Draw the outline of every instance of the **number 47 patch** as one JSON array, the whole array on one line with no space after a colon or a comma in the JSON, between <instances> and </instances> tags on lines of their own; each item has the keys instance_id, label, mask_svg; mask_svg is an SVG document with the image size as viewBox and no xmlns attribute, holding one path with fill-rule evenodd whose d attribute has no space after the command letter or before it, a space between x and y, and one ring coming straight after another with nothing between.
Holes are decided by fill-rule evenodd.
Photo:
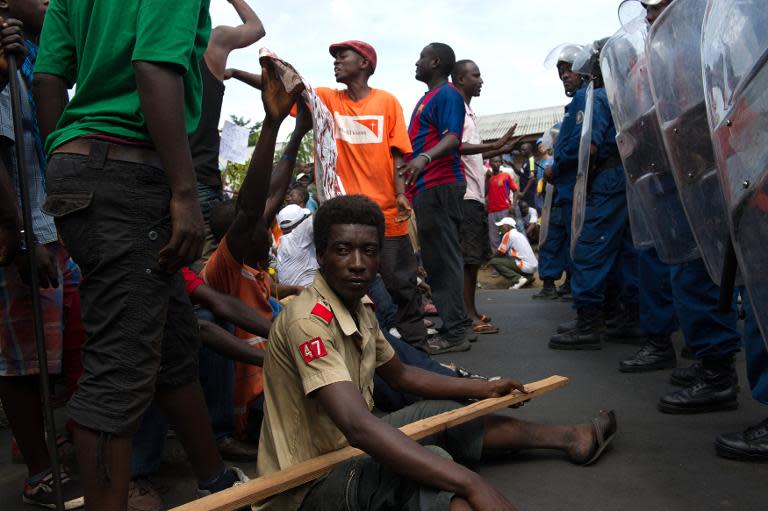
<instances>
[{"instance_id":1,"label":"number 47 patch","mask_svg":"<svg viewBox=\"0 0 768 511\"><path fill-rule=\"evenodd\" d=\"M308 364L314 360L325 356L328 354L321 337L316 337L300 345L298 348L304 361Z\"/></svg>"}]
</instances>

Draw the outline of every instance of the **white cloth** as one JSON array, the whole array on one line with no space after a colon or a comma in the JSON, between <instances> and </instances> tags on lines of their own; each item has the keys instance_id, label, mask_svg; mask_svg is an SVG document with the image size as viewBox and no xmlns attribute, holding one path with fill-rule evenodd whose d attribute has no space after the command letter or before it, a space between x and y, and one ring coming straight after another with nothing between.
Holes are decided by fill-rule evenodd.
<instances>
[{"instance_id":1,"label":"white cloth","mask_svg":"<svg viewBox=\"0 0 768 511\"><path fill-rule=\"evenodd\" d=\"M278 279L281 284L302 286L307 287L312 284L318 267L313 239L313 219L309 217L304 220L292 231L282 236L278 247L276 267Z\"/></svg>"},{"instance_id":2,"label":"white cloth","mask_svg":"<svg viewBox=\"0 0 768 511\"><path fill-rule=\"evenodd\" d=\"M522 234L516 229L512 229L505 234L499 247L498 251L511 257L516 257L518 260L518 266L521 271L525 273L532 273L538 268L538 262L529 242L526 235Z\"/></svg>"},{"instance_id":3,"label":"white cloth","mask_svg":"<svg viewBox=\"0 0 768 511\"><path fill-rule=\"evenodd\" d=\"M465 171L466 187L465 200L474 200L479 202L485 204L485 180L486 170L483 163L483 159L481 154L474 155L462 155L461 158ZM465 103L465 118L462 139L462 143L479 144L483 142L478 129L475 115L469 105Z\"/></svg>"},{"instance_id":4,"label":"white cloth","mask_svg":"<svg viewBox=\"0 0 768 511\"><path fill-rule=\"evenodd\" d=\"M526 227L532 224L536 224L538 220L538 215L537 210L529 205L528 211L528 215L524 217L523 216L524 223Z\"/></svg>"}]
</instances>

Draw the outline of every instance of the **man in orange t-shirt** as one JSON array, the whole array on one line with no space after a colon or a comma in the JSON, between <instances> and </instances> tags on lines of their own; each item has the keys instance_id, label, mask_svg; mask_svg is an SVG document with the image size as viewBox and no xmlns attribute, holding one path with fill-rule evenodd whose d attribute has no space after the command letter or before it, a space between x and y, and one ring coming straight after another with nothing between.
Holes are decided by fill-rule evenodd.
<instances>
[{"instance_id":1,"label":"man in orange t-shirt","mask_svg":"<svg viewBox=\"0 0 768 511\"><path fill-rule=\"evenodd\" d=\"M404 179L394 170L402 163L403 155L412 153L412 148L401 106L396 98L388 92L370 87L367 82L376 69L377 57L373 46L361 41L348 41L331 45L329 49L334 59L334 73L337 82L345 84L347 89L316 88L317 94L334 117L338 154L336 170L347 194L359 194L367 196L382 208L385 219L385 240L382 246L380 272L386 287L398 307L397 327L403 339L412 344L419 345L425 341L427 334L421 309L421 300L416 281L417 262L408 235L408 218L411 213L411 207L405 195Z\"/></svg>"}]
</instances>

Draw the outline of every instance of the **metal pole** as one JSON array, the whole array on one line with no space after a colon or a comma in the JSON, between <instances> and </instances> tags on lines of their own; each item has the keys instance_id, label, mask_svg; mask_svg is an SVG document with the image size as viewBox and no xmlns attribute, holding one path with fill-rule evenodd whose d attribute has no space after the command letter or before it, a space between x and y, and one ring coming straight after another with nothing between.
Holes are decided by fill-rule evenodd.
<instances>
[{"instance_id":1,"label":"metal pole","mask_svg":"<svg viewBox=\"0 0 768 511\"><path fill-rule=\"evenodd\" d=\"M57 511L65 511L61 483L61 475L57 449L56 432L50 389L50 383L42 317L36 260L34 256L34 237L27 179L27 163L25 159L23 125L23 115L21 107L20 92L16 58L14 54L7 54L10 93L15 141L16 164L21 201L22 218L30 272L29 279L33 310L36 343L40 374L40 387L47 437L48 448L52 466Z\"/></svg>"}]
</instances>

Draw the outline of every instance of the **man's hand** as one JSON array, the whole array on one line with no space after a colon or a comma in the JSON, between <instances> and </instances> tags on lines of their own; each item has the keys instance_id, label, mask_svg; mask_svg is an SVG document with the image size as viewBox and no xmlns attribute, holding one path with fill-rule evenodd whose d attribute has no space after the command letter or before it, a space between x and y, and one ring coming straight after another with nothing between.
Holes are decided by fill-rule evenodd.
<instances>
[{"instance_id":1,"label":"man's hand","mask_svg":"<svg viewBox=\"0 0 768 511\"><path fill-rule=\"evenodd\" d=\"M406 221L410 218L412 211L411 206L405 194L399 193L396 197L396 203L398 210L398 214L395 220L396 223L401 223Z\"/></svg>"},{"instance_id":2,"label":"man's hand","mask_svg":"<svg viewBox=\"0 0 768 511\"><path fill-rule=\"evenodd\" d=\"M404 178L406 186L414 184L424 171L428 161L426 157L422 156L417 156L409 162L402 165L398 168L399 175Z\"/></svg>"},{"instance_id":3,"label":"man's hand","mask_svg":"<svg viewBox=\"0 0 768 511\"><path fill-rule=\"evenodd\" d=\"M520 391L522 393L527 393L523 384L513 380L505 378L501 379L495 380L490 380L486 382L486 392L485 399L492 398L496 398L508 395L514 390Z\"/></svg>"},{"instance_id":4,"label":"man's hand","mask_svg":"<svg viewBox=\"0 0 768 511\"><path fill-rule=\"evenodd\" d=\"M8 64L6 56L12 54L18 59L24 58L27 52L24 42L22 21L12 18L4 18L0 17L0 85L4 86L7 82L8 72Z\"/></svg>"},{"instance_id":5,"label":"man's hand","mask_svg":"<svg viewBox=\"0 0 768 511\"><path fill-rule=\"evenodd\" d=\"M504 148L511 142L517 127L517 124L515 124L499 139L493 143L493 148L497 150Z\"/></svg>"},{"instance_id":6,"label":"man's hand","mask_svg":"<svg viewBox=\"0 0 768 511\"><path fill-rule=\"evenodd\" d=\"M166 246L159 251L159 263L170 273L177 271L183 266L191 264L201 256L204 242L204 223L198 199L194 194L189 196L172 196L170 203L170 210L172 229L171 238Z\"/></svg>"},{"instance_id":7,"label":"man's hand","mask_svg":"<svg viewBox=\"0 0 768 511\"><path fill-rule=\"evenodd\" d=\"M297 94L303 90L303 86L291 94L285 88L282 81L277 75L274 63L266 58L262 66L262 99L266 114L272 121L281 122L287 117L296 101Z\"/></svg>"},{"instance_id":8,"label":"man's hand","mask_svg":"<svg viewBox=\"0 0 768 511\"><path fill-rule=\"evenodd\" d=\"M58 270L53 256L44 245L34 244L30 254L36 259L38 286L41 288L56 288L59 286L58 275ZM23 282L28 285L31 285L30 278L29 254L25 253L19 253L16 257L15 262Z\"/></svg>"},{"instance_id":9,"label":"man's hand","mask_svg":"<svg viewBox=\"0 0 768 511\"><path fill-rule=\"evenodd\" d=\"M313 118L309 109L306 105L303 99L299 98L296 102L297 106L297 112L295 130L302 137L307 133L313 129Z\"/></svg>"},{"instance_id":10,"label":"man's hand","mask_svg":"<svg viewBox=\"0 0 768 511\"><path fill-rule=\"evenodd\" d=\"M476 482L472 485L470 493L465 498L473 510L478 511L517 511L517 508L510 503L499 491L485 481L478 477Z\"/></svg>"}]
</instances>

